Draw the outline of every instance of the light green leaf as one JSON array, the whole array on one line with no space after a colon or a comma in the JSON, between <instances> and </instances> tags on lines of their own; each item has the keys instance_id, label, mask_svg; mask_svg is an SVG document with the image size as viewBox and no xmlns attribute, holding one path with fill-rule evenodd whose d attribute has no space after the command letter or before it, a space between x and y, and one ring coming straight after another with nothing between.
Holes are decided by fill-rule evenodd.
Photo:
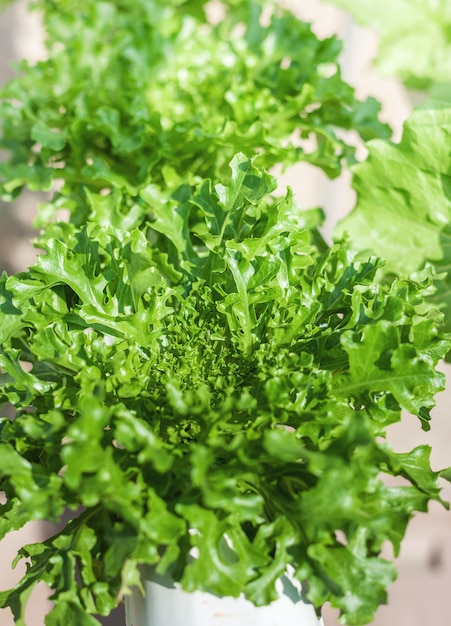
<instances>
[{"instance_id":1,"label":"light green leaf","mask_svg":"<svg viewBox=\"0 0 451 626\"><path fill-rule=\"evenodd\" d=\"M421 267L426 260L447 263L447 246L442 239L446 234L446 227L451 217L451 198L447 181L451 175L451 162L449 154L449 135L451 131L451 109L441 103L431 103L426 106L416 110L405 124L403 138L399 144L374 141L369 144L369 158L353 168L353 185L358 195L357 204L350 216L341 221L336 231L336 236L349 231L353 245L359 249L375 252L387 261L387 270L407 275Z\"/></svg>"}]
</instances>

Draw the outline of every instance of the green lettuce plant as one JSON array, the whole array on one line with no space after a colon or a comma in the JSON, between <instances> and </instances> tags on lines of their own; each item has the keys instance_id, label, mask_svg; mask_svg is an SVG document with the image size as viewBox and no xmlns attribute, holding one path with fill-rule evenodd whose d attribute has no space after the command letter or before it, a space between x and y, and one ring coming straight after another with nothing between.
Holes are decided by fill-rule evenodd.
<instances>
[{"instance_id":1,"label":"green lettuce plant","mask_svg":"<svg viewBox=\"0 0 451 626\"><path fill-rule=\"evenodd\" d=\"M389 135L389 129L377 120L379 105L375 100L357 101L352 88L341 79L337 58L342 47L335 37L320 42L308 26L290 13L276 10L268 27L260 25L260 4L246 1L227 8L227 18L215 25L207 24L202 2L88 2L82 8L72 0L40 3L44 9L48 40L49 59L33 67L23 66L24 73L6 87L0 113L4 119L2 144L11 154L10 162L1 168L3 197L14 197L25 185L34 190L50 190L54 180L65 182L56 197L78 214L77 222L86 221L91 208L85 192L113 187L134 198L138 190L150 181L167 189L208 177L228 177L228 164L236 152L258 153L260 166L289 165L303 159L323 168L331 177L339 174L342 161L353 161L354 148L339 137L344 130L353 129L365 139Z\"/></svg>"},{"instance_id":2,"label":"green lettuce plant","mask_svg":"<svg viewBox=\"0 0 451 626\"><path fill-rule=\"evenodd\" d=\"M276 598L275 582L290 565L317 610L329 600L349 624L369 623L395 575L395 566L380 555L387 540L397 554L410 517L440 498L439 473L430 469L428 445L397 454L385 440L386 429L406 410L427 430L435 393L444 388L444 377L435 367L451 346L442 330L443 316L432 301L433 271L378 280L383 263L376 255L358 259L345 239L329 247L320 236L321 211L300 211L291 190L281 195L268 168L305 159L334 176L356 158L342 131L355 130L364 139L389 136L388 128L378 121L376 101L358 102L339 74L337 39L320 41L304 23L274 4L237 0L211 6L199 1L76 2L41 0L48 39L48 59L23 71L2 93L3 147L10 157L0 168L2 197L15 198L24 186L51 194L40 210L37 261L28 271L2 278L0 285L0 400L14 406L16 416L0 420L1 537L33 520L71 518L55 536L21 549L16 560L27 559L27 572L13 589L0 592L0 607L10 606L17 624L24 624L24 609L33 587L42 580L51 588L54 607L46 618L46 626L98 624L140 580L140 566L147 564L179 581L186 590L204 589L220 595L244 595L260 606ZM384 476L402 477L402 486L389 486ZM61 208L70 216L66 222L57 220ZM224 535L231 545L224 554Z\"/></svg>"}]
</instances>

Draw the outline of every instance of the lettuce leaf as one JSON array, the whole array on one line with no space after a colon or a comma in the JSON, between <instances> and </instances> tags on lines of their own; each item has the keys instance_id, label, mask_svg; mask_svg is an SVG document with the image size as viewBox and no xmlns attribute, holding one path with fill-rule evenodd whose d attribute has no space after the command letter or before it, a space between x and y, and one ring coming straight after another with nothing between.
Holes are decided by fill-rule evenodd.
<instances>
[{"instance_id":1,"label":"lettuce leaf","mask_svg":"<svg viewBox=\"0 0 451 626\"><path fill-rule=\"evenodd\" d=\"M451 109L446 103L431 101L415 111L405 124L401 143L372 141L368 144L369 156L367 160L353 168L353 186L357 193L357 201L354 210L338 224L334 234L339 238L347 231L354 249L359 250L365 255L371 253L380 255L387 262L384 270L387 274L408 275L423 269L432 263L435 273L435 291L430 297L444 310L447 330L451 329L451 294L449 272L451 261L451 185L451 163L449 149L449 140L451 129Z\"/></svg>"}]
</instances>

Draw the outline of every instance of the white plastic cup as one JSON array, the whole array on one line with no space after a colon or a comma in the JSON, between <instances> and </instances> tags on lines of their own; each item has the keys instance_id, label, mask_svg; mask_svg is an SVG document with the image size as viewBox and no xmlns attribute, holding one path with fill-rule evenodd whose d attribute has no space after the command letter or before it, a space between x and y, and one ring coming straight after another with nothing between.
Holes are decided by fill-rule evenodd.
<instances>
[{"instance_id":1,"label":"white plastic cup","mask_svg":"<svg viewBox=\"0 0 451 626\"><path fill-rule=\"evenodd\" d=\"M209 593L198 591L191 593L183 591L178 584L173 584L170 580L155 576L150 568L144 568L142 584L145 590L144 597L136 587L132 595L125 598L126 618L126 626L324 626L323 620L317 617L313 606L305 602L300 595L300 584L287 575L278 581L279 598L268 606L257 607L243 597L236 598L215 596Z\"/></svg>"}]
</instances>

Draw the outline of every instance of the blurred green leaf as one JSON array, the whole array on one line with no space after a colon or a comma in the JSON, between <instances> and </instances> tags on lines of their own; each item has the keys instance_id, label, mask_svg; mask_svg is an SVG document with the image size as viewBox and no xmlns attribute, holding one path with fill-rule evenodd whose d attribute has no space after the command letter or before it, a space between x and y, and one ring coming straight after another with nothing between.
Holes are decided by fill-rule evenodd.
<instances>
[{"instance_id":1,"label":"blurred green leaf","mask_svg":"<svg viewBox=\"0 0 451 626\"><path fill-rule=\"evenodd\" d=\"M439 85L449 83L451 64L451 44L450 40L451 10L449 3L432 0L381 0L377 5L369 0L360 0L356 2L349 0L327 0L351 13L357 22L375 29L380 36L379 50L376 59L377 66L385 74L397 76L409 87L418 90L429 89L435 84Z\"/></svg>"}]
</instances>

